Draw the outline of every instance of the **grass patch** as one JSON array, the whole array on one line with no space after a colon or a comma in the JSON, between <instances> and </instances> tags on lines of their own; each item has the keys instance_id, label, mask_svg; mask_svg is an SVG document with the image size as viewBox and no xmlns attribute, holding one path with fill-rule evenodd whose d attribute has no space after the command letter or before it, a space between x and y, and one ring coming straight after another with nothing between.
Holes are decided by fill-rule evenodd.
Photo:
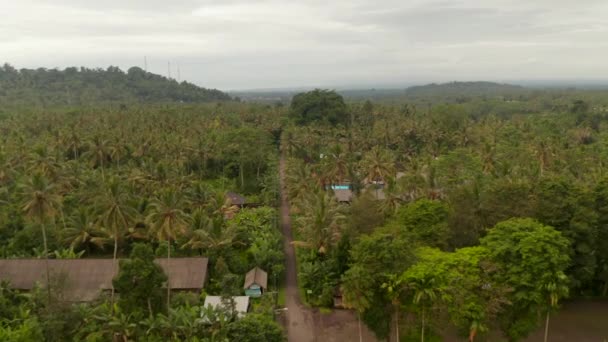
<instances>
[{"instance_id":1,"label":"grass patch","mask_svg":"<svg viewBox=\"0 0 608 342\"><path fill-rule=\"evenodd\" d=\"M305 306L309 308L312 306L307 302L307 297L306 290L302 286L299 278L300 268L301 253L303 253L302 249L295 246L293 246L295 253L296 268L298 281L298 293L300 298L300 302ZM290 214L293 241L297 241L301 240L301 235L299 231L296 227L295 222L298 216L297 214Z\"/></svg>"},{"instance_id":2,"label":"grass patch","mask_svg":"<svg viewBox=\"0 0 608 342\"><path fill-rule=\"evenodd\" d=\"M285 307L286 303L286 290L285 286L281 286L278 290L277 306L280 308Z\"/></svg>"},{"instance_id":3,"label":"grass patch","mask_svg":"<svg viewBox=\"0 0 608 342\"><path fill-rule=\"evenodd\" d=\"M319 309L320 313L325 314L331 314L333 310L331 308L321 307Z\"/></svg>"}]
</instances>

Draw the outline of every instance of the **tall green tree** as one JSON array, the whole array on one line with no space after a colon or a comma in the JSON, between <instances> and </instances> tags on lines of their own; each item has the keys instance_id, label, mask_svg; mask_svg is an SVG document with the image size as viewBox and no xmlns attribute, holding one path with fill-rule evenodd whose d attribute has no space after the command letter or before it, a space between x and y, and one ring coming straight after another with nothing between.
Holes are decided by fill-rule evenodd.
<instances>
[{"instance_id":1,"label":"tall green tree","mask_svg":"<svg viewBox=\"0 0 608 342\"><path fill-rule=\"evenodd\" d=\"M62 198L58 193L56 187L40 174L34 174L22 187L23 200L24 200L22 208L24 215L40 226L43 239L43 253L45 260L46 286L48 294L49 303L51 299L51 291L50 274L48 258L49 253L48 249L46 225L50 219L54 218L60 210L62 203Z\"/></svg>"},{"instance_id":2,"label":"tall green tree","mask_svg":"<svg viewBox=\"0 0 608 342\"><path fill-rule=\"evenodd\" d=\"M167 258L170 262L171 254L171 240L175 240L179 236L185 233L187 226L188 215L183 212L183 199L178 192L172 189L169 189L162 192L159 197L154 199L150 205L148 215L146 219L150 225L153 233L158 241L166 241L167 245ZM167 306L170 307L170 282L167 280Z\"/></svg>"},{"instance_id":3,"label":"tall green tree","mask_svg":"<svg viewBox=\"0 0 608 342\"><path fill-rule=\"evenodd\" d=\"M570 242L560 232L549 226L544 225L530 218L516 218L501 222L488 231L488 235L481 239L481 243L489 252L490 259L500 267L500 271L496 273L497 281L511 288L512 292L509 298L512 304L504 310L500 317L501 326L506 335L513 341L523 338L537 326L539 313L547 313L551 306L550 296L562 297L565 292L551 290L567 286L567 278L564 272L570 264Z\"/></svg>"},{"instance_id":4,"label":"tall green tree","mask_svg":"<svg viewBox=\"0 0 608 342\"><path fill-rule=\"evenodd\" d=\"M339 239L344 221L344 216L335 198L330 193L320 190L313 193L308 194L303 201L298 204L303 214L296 219L296 225L302 237L302 241L294 241L294 245L309 248L320 254L325 254Z\"/></svg>"},{"instance_id":5,"label":"tall green tree","mask_svg":"<svg viewBox=\"0 0 608 342\"><path fill-rule=\"evenodd\" d=\"M448 219L449 210L446 204L440 201L435 200L421 199L410 203L398 209L395 214L393 223L401 226L419 241L428 246L445 248L450 234L447 221Z\"/></svg>"},{"instance_id":6,"label":"tall green tree","mask_svg":"<svg viewBox=\"0 0 608 342\"><path fill-rule=\"evenodd\" d=\"M316 89L308 92L297 94L292 98L289 115L298 125L306 125L312 123L327 123L333 125L346 124L351 120L347 112L347 107L342 96L332 90Z\"/></svg>"},{"instance_id":7,"label":"tall green tree","mask_svg":"<svg viewBox=\"0 0 608 342\"><path fill-rule=\"evenodd\" d=\"M133 220L137 215L137 211L130 205L130 195L126 190L123 184L118 179L113 177L109 181L104 187L98 197L94 197L95 204L100 214L100 222L109 230L114 243L113 252L113 260L115 265L117 261L119 240L123 234L127 231L132 224ZM114 289L112 289L111 297L114 301Z\"/></svg>"},{"instance_id":8,"label":"tall green tree","mask_svg":"<svg viewBox=\"0 0 608 342\"><path fill-rule=\"evenodd\" d=\"M398 309L395 305L398 298L391 297L391 292L382 288L383 284L390 286L392 281L410 267L416 261L413 249L414 243L409 236L386 227L382 227L369 235L362 235L352 248L350 257L351 261L350 268L343 274L341 288L345 305L358 311L369 326L379 338L386 338L390 332L391 317L398 314ZM399 292L396 287L393 292Z\"/></svg>"},{"instance_id":9,"label":"tall green tree","mask_svg":"<svg viewBox=\"0 0 608 342\"><path fill-rule=\"evenodd\" d=\"M145 317L146 311L150 317L162 311L163 303L163 294L162 287L163 283L168 282L167 277L164 273L161 267L154 262L154 254L150 245L139 243L134 245L129 258L120 261L120 267L118 275L113 280L113 287L121 294L117 303L123 312L137 317L141 319Z\"/></svg>"}]
</instances>

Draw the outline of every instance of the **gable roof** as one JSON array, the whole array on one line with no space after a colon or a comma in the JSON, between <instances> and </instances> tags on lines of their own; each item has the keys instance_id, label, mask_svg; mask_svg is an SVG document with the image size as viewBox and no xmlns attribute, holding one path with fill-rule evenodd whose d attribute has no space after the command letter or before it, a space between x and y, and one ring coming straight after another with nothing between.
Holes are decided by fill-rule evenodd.
<instances>
[{"instance_id":1,"label":"gable roof","mask_svg":"<svg viewBox=\"0 0 608 342\"><path fill-rule=\"evenodd\" d=\"M118 272L119 266L110 259L48 259L51 279L60 278L64 281L66 300L73 301L90 301L96 298L102 290L110 290L112 286L112 280ZM206 277L208 258L173 258L168 263L166 259L156 259L155 262L161 266L168 277L171 288L176 290L197 289L203 289ZM46 283L46 268L44 259L0 259L0 280L5 280L10 282L12 288L23 290L30 290L39 282L43 287Z\"/></svg>"},{"instance_id":2,"label":"gable roof","mask_svg":"<svg viewBox=\"0 0 608 342\"><path fill-rule=\"evenodd\" d=\"M243 196L237 193L228 191L226 194L226 196L230 201L232 205L242 206L243 205L246 203L246 198Z\"/></svg>"},{"instance_id":3,"label":"gable roof","mask_svg":"<svg viewBox=\"0 0 608 342\"><path fill-rule=\"evenodd\" d=\"M244 289L248 289L251 285L256 284L262 288L265 289L267 288L267 273L259 267L255 267L246 274L244 285Z\"/></svg>"}]
</instances>

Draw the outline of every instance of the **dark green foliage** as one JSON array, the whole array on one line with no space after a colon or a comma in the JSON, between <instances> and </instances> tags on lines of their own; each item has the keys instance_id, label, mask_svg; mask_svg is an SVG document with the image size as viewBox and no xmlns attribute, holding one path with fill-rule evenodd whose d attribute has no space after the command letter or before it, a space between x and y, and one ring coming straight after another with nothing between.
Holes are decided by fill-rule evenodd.
<instances>
[{"instance_id":1,"label":"dark green foliage","mask_svg":"<svg viewBox=\"0 0 608 342\"><path fill-rule=\"evenodd\" d=\"M328 307L333 307L333 295L339 283L339 266L336 260L332 257L320 256L310 253L306 254L302 253L300 256L300 266L298 274L299 286L304 289L307 302L315 306Z\"/></svg>"},{"instance_id":2,"label":"dark green foliage","mask_svg":"<svg viewBox=\"0 0 608 342\"><path fill-rule=\"evenodd\" d=\"M449 237L449 231L447 223L448 215L448 208L443 202L424 199L422 199L400 208L395 215L395 219L393 223L403 227L404 230L410 233L417 240L426 245L445 248Z\"/></svg>"},{"instance_id":3,"label":"dark green foliage","mask_svg":"<svg viewBox=\"0 0 608 342\"><path fill-rule=\"evenodd\" d=\"M388 335L391 318L393 313L391 307L391 299L383 286L414 263L413 242L403 231L390 230L389 228L382 228L369 235L364 235L352 246L350 258L350 268L343 274L341 287L345 304L361 313L364 320L379 338L384 338Z\"/></svg>"},{"instance_id":4,"label":"dark green foliage","mask_svg":"<svg viewBox=\"0 0 608 342\"><path fill-rule=\"evenodd\" d=\"M334 91L328 90L315 89L315 90L295 95L292 100L290 110L290 117L299 125L307 125L311 123L324 123L334 125L343 124L347 124L350 119L345 102L341 95Z\"/></svg>"},{"instance_id":5,"label":"dark green foliage","mask_svg":"<svg viewBox=\"0 0 608 342\"><path fill-rule=\"evenodd\" d=\"M254 342L264 341L271 342L282 342L287 341L280 326L270 318L266 316L258 314L249 314L244 318L236 321L229 326L228 331L228 336L231 341Z\"/></svg>"},{"instance_id":6,"label":"dark green foliage","mask_svg":"<svg viewBox=\"0 0 608 342\"><path fill-rule=\"evenodd\" d=\"M119 295L119 299L118 304L123 311L136 317L142 318L148 315L153 315L163 310L163 304L164 292L162 288L167 279L160 266L154 263L154 254L152 249L149 245L143 244L135 244L129 258L125 260L120 260L120 270L117 276L113 281L114 288Z\"/></svg>"},{"instance_id":7,"label":"dark green foliage","mask_svg":"<svg viewBox=\"0 0 608 342\"><path fill-rule=\"evenodd\" d=\"M598 265L594 279L597 284L596 288L599 288L598 294L604 296L608 296L608 179L604 179L600 182L599 182L594 190L595 208L597 215L597 235L596 239L597 261Z\"/></svg>"},{"instance_id":8,"label":"dark green foliage","mask_svg":"<svg viewBox=\"0 0 608 342\"><path fill-rule=\"evenodd\" d=\"M6 64L0 68L0 102L8 104L33 103L44 105L86 105L92 102L105 103L121 103L126 104L134 102L202 102L231 100L230 96L216 89L206 89L187 82L179 83L175 80L147 72L137 67L130 68L126 73L116 67L108 67L107 69L67 68L63 70L38 68L34 70L28 69L17 70Z\"/></svg>"},{"instance_id":9,"label":"dark green foliage","mask_svg":"<svg viewBox=\"0 0 608 342\"><path fill-rule=\"evenodd\" d=\"M584 191L567 179L554 179L546 178L537 187L535 216L543 223L558 229L570 242L572 247L572 263L567 272L571 279L573 288L578 289L588 287L593 279L597 264L597 254L593 252L597 243L597 215L595 211L592 195Z\"/></svg>"},{"instance_id":10,"label":"dark green foliage","mask_svg":"<svg viewBox=\"0 0 608 342\"><path fill-rule=\"evenodd\" d=\"M543 314L551 308L551 298L554 294L551 289L555 287L559 289L567 285L568 281L564 273L570 264L570 242L552 227L546 226L532 219L527 218L503 221L489 231L488 235L481 240L482 245L488 250L489 258L499 266L499 270L496 274L496 280L513 290L509 297L511 304L500 316L501 327L507 336L512 340L518 340L526 336L537 326L539 314Z\"/></svg>"}]
</instances>

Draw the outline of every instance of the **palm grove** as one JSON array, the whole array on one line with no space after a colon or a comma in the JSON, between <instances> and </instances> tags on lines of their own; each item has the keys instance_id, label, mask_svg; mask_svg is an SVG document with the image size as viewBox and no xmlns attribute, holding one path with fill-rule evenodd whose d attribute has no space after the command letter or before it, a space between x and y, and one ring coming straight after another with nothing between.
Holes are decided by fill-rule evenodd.
<instances>
[{"instance_id":1,"label":"palm grove","mask_svg":"<svg viewBox=\"0 0 608 342\"><path fill-rule=\"evenodd\" d=\"M288 190L297 231L300 284L310 305L332 307L334 295L340 291L344 300L381 339L390 335L402 340L433 340L448 332L443 327L452 326L467 340L503 337L511 341L520 340L538 328L544 328L545 340L550 332L550 318L565 297L606 296L608 289L608 259L606 201L608 180L604 167L606 134L603 128L606 116L605 94L594 92L531 92L515 97L474 97L453 103L431 103L414 99L410 103L397 105L366 102L345 106L337 93L319 90L294 97L290 114L296 125L284 129L281 149L288 157ZM352 188L353 198L345 200L337 194L345 188Z\"/></svg>"},{"instance_id":2,"label":"palm grove","mask_svg":"<svg viewBox=\"0 0 608 342\"><path fill-rule=\"evenodd\" d=\"M283 271L282 239L277 229L278 164L279 152L287 159L286 187L296 230L299 284L306 301L312 306L331 307L336 292L380 338L396 336L402 340L433 340L445 332L440 327L454 326L462 337L473 341L497 333L515 342L542 324L550 334L550 318L566 296L605 296L608 289L607 261L608 181L604 174L606 95L601 92L524 91L462 96L454 101L433 96L347 103L334 91L317 90L295 96L290 107L232 102L227 95L134 70L17 70L5 65L0 71L0 204L0 252L3 257L71 258L106 257L121 264L110 295L92 303L75 305L62 301L61 281L48 278L49 286L25 295L3 284L0 290L0 337L4 340L140 340L235 341L282 340L282 332L272 318L273 297L264 297L255 305L254 312L239 320L230 312L203 312L200 296L173 295L165 285L166 277L152 259L204 255L210 258L210 278L204 292L228 296L240 294L243 274L256 264L269 271L271 279L280 279ZM259 207L240 210L226 199L226 191L239 191ZM336 195L345 185L353 194L347 204Z\"/></svg>"},{"instance_id":3,"label":"palm grove","mask_svg":"<svg viewBox=\"0 0 608 342\"><path fill-rule=\"evenodd\" d=\"M91 303L75 304L65 301L61 280L50 277L47 261L45 286L28 294L16 292L7 282L0 285L0 339L15 341L47 340L52 341L90 341L125 340L168 341L283 340L283 333L272 317L275 298L269 295L255 302L251 313L242 319L235 319L235 312L215 311L200 307L206 293L227 296L241 295L244 274L254 266L263 267L273 277L280 277L283 271L282 247L275 208L278 189L276 145L276 116L257 107L248 108L235 102L200 103L207 91L146 74L155 89L150 91L167 92L160 103L148 103L145 96L135 99L125 95L117 102L102 101L76 106L66 101L64 88L73 86L67 80L95 79L100 84L83 87L92 93L112 91L103 82L131 82L137 70L125 74L119 70L77 71L15 71L5 66L2 84L15 86L2 93L7 104L0 111L0 254L5 258L110 258L120 265L120 272L113 282L112 292ZM210 278L202 294L172 294L167 283L167 277L153 259L186 256L208 256ZM33 91L53 106L27 105L15 99L19 90L26 92ZM250 209L237 207L225 196L228 191L240 192L258 206ZM196 103L171 103L173 96L191 96Z\"/></svg>"}]
</instances>

